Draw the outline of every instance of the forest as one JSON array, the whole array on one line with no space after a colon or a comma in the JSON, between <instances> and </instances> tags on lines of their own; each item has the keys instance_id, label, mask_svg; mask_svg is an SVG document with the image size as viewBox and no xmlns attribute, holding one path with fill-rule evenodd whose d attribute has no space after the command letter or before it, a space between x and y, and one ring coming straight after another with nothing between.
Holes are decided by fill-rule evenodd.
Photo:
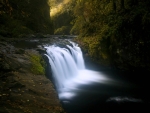
<instances>
[{"instance_id":1,"label":"forest","mask_svg":"<svg viewBox=\"0 0 150 113\"><path fill-rule=\"evenodd\" d=\"M42 33L46 34L47 33L52 34L53 32L53 26L50 17L49 11L50 7L47 1L47 0L9 0L0 0L0 34L1 36L10 37L21 37L21 35L26 34Z\"/></svg>"},{"instance_id":2,"label":"forest","mask_svg":"<svg viewBox=\"0 0 150 113\"><path fill-rule=\"evenodd\" d=\"M67 33L79 35L76 40L82 47L85 54L89 55L92 59L100 64L123 70L130 70L134 71L139 69L148 70L150 69L150 37L149 39L150 33L150 7L149 9L150 1L148 0L93 0L72 0L65 4L60 12L56 13L52 18L54 22L54 29L56 34L61 34L67 32L65 28L67 27L71 28ZM55 3L59 3L60 0L56 0ZM70 22L66 24L66 21Z\"/></svg>"},{"instance_id":3,"label":"forest","mask_svg":"<svg viewBox=\"0 0 150 113\"><path fill-rule=\"evenodd\" d=\"M149 88L150 84L149 80L150 68L150 0L0 0L0 113L113 113L129 113L127 112L135 113L141 111L145 113L150 110L150 97Z\"/></svg>"},{"instance_id":4,"label":"forest","mask_svg":"<svg viewBox=\"0 0 150 113\"><path fill-rule=\"evenodd\" d=\"M132 70L134 71L139 69L150 70L150 33L150 0L47 0L23 0L25 1L17 0L0 0L0 37L22 37L22 35L27 34L41 33L44 34L67 35L78 35L78 38L75 39L81 46L85 55L89 56L96 62L100 64L105 66L109 66L116 69L127 70Z\"/></svg>"}]
</instances>

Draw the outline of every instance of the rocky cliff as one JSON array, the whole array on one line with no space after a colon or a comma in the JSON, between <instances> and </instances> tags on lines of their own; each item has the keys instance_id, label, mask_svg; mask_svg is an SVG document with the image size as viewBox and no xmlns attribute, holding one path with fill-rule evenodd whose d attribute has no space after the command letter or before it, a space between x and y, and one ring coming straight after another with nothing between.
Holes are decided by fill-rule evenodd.
<instances>
[{"instance_id":1,"label":"rocky cliff","mask_svg":"<svg viewBox=\"0 0 150 113\"><path fill-rule=\"evenodd\" d=\"M44 61L41 56L37 50L38 49L33 47L31 48L28 43L26 46L19 47L21 46L18 45L17 47L16 43L19 44L23 45L23 40L25 45L25 38L20 41L17 39L4 38L0 38L0 113L53 113L64 113L64 112L61 105L59 100L58 99L57 94L51 81L45 76L44 65L46 66L46 64L44 64ZM34 45L34 41L33 44L31 45Z\"/></svg>"}]
</instances>

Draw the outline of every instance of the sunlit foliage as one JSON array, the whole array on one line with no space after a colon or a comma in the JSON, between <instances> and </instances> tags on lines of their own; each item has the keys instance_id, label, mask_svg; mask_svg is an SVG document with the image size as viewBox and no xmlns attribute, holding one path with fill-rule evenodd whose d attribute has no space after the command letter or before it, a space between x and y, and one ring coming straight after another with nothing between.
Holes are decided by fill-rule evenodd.
<instances>
[{"instance_id":1,"label":"sunlit foliage","mask_svg":"<svg viewBox=\"0 0 150 113\"><path fill-rule=\"evenodd\" d=\"M50 14L51 18L52 17L56 15L62 11L63 9L64 11L64 7L66 4L67 6L70 1L71 0L49 0L49 3L51 7Z\"/></svg>"},{"instance_id":2,"label":"sunlit foliage","mask_svg":"<svg viewBox=\"0 0 150 113\"><path fill-rule=\"evenodd\" d=\"M50 14L53 22L54 28L54 34L70 34L70 29L72 28L72 24L71 23L74 17L72 12L73 8L74 0L49 0L51 5L51 7Z\"/></svg>"},{"instance_id":3,"label":"sunlit foliage","mask_svg":"<svg viewBox=\"0 0 150 113\"><path fill-rule=\"evenodd\" d=\"M147 0L143 1L139 0L93 0L95 1L89 0L77 0L74 9L75 20L74 21L74 25L72 28L71 32L78 32L80 35L78 39L79 43L83 46L84 50L95 60L101 62L99 63L105 62L106 65L110 65L110 64L119 68L125 68L123 69L129 68L134 70L134 68L144 68L148 69L150 66L149 61L150 63L150 47L148 46L150 43L150 37L149 39L150 33L150 27L149 29L150 23L150 7L149 9L150 2Z\"/></svg>"},{"instance_id":4,"label":"sunlit foliage","mask_svg":"<svg viewBox=\"0 0 150 113\"><path fill-rule=\"evenodd\" d=\"M134 70L135 67L137 69L142 67L143 68L150 69L150 47L148 46L150 43L150 37L149 39L150 33L150 10L149 6L150 4L149 0L104 0L68 0L64 6L65 0L53 0L53 1L57 7L61 6L60 11L58 7L58 12L53 16L53 20L55 29L55 34L67 34L70 30L70 34L80 34L77 40L82 46L84 51L94 60L102 64L107 65L111 65L118 68L125 69L129 69ZM68 28L68 32L66 32L66 27Z\"/></svg>"}]
</instances>

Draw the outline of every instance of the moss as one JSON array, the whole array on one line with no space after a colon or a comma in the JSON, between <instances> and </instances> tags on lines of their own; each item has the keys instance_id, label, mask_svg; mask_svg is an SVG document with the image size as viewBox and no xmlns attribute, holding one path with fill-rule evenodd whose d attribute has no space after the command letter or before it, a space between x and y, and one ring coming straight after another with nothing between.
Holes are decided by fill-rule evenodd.
<instances>
[{"instance_id":1,"label":"moss","mask_svg":"<svg viewBox=\"0 0 150 113\"><path fill-rule=\"evenodd\" d=\"M69 26L63 26L55 30L54 34L57 35L68 34L69 28L70 30Z\"/></svg>"},{"instance_id":2,"label":"moss","mask_svg":"<svg viewBox=\"0 0 150 113\"><path fill-rule=\"evenodd\" d=\"M46 74L45 73L45 68L46 64L40 55L34 54L30 54L30 60L32 64L31 67L31 72L35 74L42 75Z\"/></svg>"}]
</instances>

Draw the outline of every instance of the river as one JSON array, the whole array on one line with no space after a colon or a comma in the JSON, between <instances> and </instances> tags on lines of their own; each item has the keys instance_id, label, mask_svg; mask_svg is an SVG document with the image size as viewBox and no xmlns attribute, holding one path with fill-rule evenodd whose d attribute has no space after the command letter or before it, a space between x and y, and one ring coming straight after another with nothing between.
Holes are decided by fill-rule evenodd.
<instances>
[{"instance_id":1,"label":"river","mask_svg":"<svg viewBox=\"0 0 150 113\"><path fill-rule=\"evenodd\" d=\"M52 70L52 72L58 94L58 96L63 106L67 113L103 113L118 112L116 113L125 112L137 112L140 110L143 112L147 111L150 104L149 101L149 96L148 87L145 83L141 84L135 80L135 82L133 82L133 80L128 78L129 76L129 72L126 78L124 73L115 73L117 72L110 69L103 69L97 68L95 64L89 63L89 61L84 61L83 55L81 50L79 46L73 42L69 43L73 45L68 45L64 48L56 46L46 46L47 51L47 55L46 55L49 59ZM130 76L132 76L131 73Z\"/></svg>"},{"instance_id":2,"label":"river","mask_svg":"<svg viewBox=\"0 0 150 113\"><path fill-rule=\"evenodd\" d=\"M49 58L50 67L53 75L52 79L54 83L58 96L63 107L67 113L108 113L112 112L119 113L125 112L123 113L129 112L133 113L141 111L143 113L150 111L149 109L150 105L149 80L144 78L147 73L142 71L140 72L122 72L107 68L100 67L96 64L91 61L90 58L85 58L82 53L81 49L78 45L74 43L69 41L66 43L67 38L59 40L57 36L51 36L50 38L44 39L36 39L28 40L20 45L20 41L15 45L24 48L28 48L39 47L43 49L45 48L47 52L45 55ZM65 43L66 45L60 43ZM137 76L135 79L135 74ZM50 76L52 75L47 75Z\"/></svg>"}]
</instances>

